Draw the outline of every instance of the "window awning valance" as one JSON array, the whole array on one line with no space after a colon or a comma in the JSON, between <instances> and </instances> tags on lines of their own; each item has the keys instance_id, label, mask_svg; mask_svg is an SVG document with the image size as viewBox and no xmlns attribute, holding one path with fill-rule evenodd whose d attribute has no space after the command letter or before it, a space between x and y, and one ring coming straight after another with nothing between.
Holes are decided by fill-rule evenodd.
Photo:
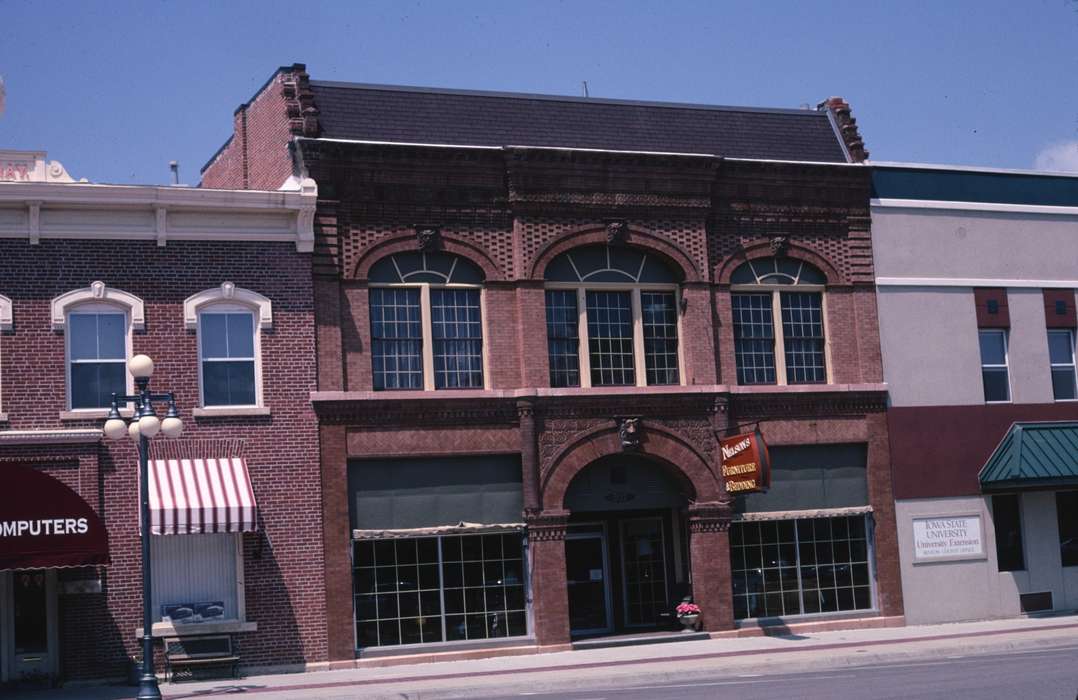
<instances>
[{"instance_id":1,"label":"window awning valance","mask_svg":"<svg viewBox=\"0 0 1078 700\"><path fill-rule=\"evenodd\" d=\"M1067 487L1078 486L1078 422L1016 422L1010 428L979 473L979 479L982 491L997 491L1034 488Z\"/></svg>"},{"instance_id":2,"label":"window awning valance","mask_svg":"<svg viewBox=\"0 0 1078 700\"><path fill-rule=\"evenodd\" d=\"M93 509L70 487L42 471L24 465L0 465L0 569L68 567L109 564L108 536L104 524Z\"/></svg>"},{"instance_id":3,"label":"window awning valance","mask_svg":"<svg viewBox=\"0 0 1078 700\"><path fill-rule=\"evenodd\" d=\"M149 466L149 492L151 533L159 535L240 532L257 531L258 509L245 460L240 457L197 459L151 459Z\"/></svg>"}]
</instances>

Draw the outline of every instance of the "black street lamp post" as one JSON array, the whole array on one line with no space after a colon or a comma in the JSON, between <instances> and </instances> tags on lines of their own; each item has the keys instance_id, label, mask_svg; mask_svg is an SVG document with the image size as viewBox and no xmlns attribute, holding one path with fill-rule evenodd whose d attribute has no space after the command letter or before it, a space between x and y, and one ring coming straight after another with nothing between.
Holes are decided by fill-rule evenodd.
<instances>
[{"instance_id":1,"label":"black street lamp post","mask_svg":"<svg viewBox=\"0 0 1078 700\"><path fill-rule=\"evenodd\" d=\"M149 391L149 381L153 371L153 362L147 355L136 355L129 360L128 367L136 382L136 393L131 395L112 394L111 408L103 430L110 439L117 440L127 435L138 442L140 478L140 510L142 565L143 626L142 643L142 667L137 696L137 700L160 700L161 695L154 669L153 653L151 579L150 527L148 462L150 439L160 433L169 438L176 438L182 433L183 425L176 408L174 396L171 392L156 394ZM134 403L135 413L130 425L126 424L120 415L119 405ZM168 402L165 420L158 419L153 407L154 402Z\"/></svg>"}]
</instances>

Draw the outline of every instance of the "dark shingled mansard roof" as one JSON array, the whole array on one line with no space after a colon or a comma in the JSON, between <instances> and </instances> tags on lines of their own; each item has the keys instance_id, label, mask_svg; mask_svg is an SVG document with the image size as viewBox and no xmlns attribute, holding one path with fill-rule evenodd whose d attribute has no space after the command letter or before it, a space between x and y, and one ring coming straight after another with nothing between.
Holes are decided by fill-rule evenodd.
<instances>
[{"instance_id":1,"label":"dark shingled mansard roof","mask_svg":"<svg viewBox=\"0 0 1078 700\"><path fill-rule=\"evenodd\" d=\"M826 112L812 110L766 109L470 91L311 81L324 138L331 139L478 146L530 146L704 154L738 158L828 162L847 162L845 152Z\"/></svg>"}]
</instances>

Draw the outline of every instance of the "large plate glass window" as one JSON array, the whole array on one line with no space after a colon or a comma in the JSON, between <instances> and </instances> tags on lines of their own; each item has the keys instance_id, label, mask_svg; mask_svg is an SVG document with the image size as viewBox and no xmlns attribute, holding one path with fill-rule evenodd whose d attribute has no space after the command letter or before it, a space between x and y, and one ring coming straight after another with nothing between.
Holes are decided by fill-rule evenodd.
<instances>
[{"instance_id":1,"label":"large plate glass window","mask_svg":"<svg viewBox=\"0 0 1078 700\"><path fill-rule=\"evenodd\" d=\"M678 277L663 261L642 251L626 247L586 246L558 255L548 266L545 273L547 334L551 387L678 385L681 381L679 331Z\"/></svg>"},{"instance_id":2,"label":"large plate glass window","mask_svg":"<svg viewBox=\"0 0 1078 700\"><path fill-rule=\"evenodd\" d=\"M461 257L445 253L396 253L377 262L370 270L370 307L374 390L414 389L464 389L484 387L484 370L481 289L484 277L479 268Z\"/></svg>"},{"instance_id":3,"label":"large plate glass window","mask_svg":"<svg viewBox=\"0 0 1078 700\"><path fill-rule=\"evenodd\" d=\"M253 406L258 404L256 370L256 335L254 312L242 308L220 305L207 308L199 312L199 334L202 383L203 406Z\"/></svg>"},{"instance_id":4,"label":"large plate glass window","mask_svg":"<svg viewBox=\"0 0 1078 700\"><path fill-rule=\"evenodd\" d=\"M866 515L756 522L746 521L732 523L730 530L734 613L735 619L780 617L872 609L871 549L866 534Z\"/></svg>"},{"instance_id":5,"label":"large plate glass window","mask_svg":"<svg viewBox=\"0 0 1078 700\"><path fill-rule=\"evenodd\" d=\"M521 532L356 541L353 553L357 647L389 646L522 636L527 634L523 537Z\"/></svg>"},{"instance_id":6,"label":"large plate glass window","mask_svg":"<svg viewBox=\"0 0 1078 700\"><path fill-rule=\"evenodd\" d=\"M67 335L69 366L70 404L72 409L106 408L111 406L111 393L125 393L127 388L127 314L121 310L105 306L81 306L70 312L67 319Z\"/></svg>"},{"instance_id":7,"label":"large plate glass window","mask_svg":"<svg viewBox=\"0 0 1078 700\"><path fill-rule=\"evenodd\" d=\"M764 258L744 263L733 272L731 279L731 303L738 384L811 384L828 383L823 292L826 279L822 272L805 262L790 258Z\"/></svg>"}]
</instances>

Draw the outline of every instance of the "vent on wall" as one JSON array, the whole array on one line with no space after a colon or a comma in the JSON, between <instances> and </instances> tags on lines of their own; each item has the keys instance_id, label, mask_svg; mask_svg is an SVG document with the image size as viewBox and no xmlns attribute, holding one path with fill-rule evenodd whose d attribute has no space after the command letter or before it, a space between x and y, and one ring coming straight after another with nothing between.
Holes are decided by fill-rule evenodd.
<instances>
[{"instance_id":1,"label":"vent on wall","mask_svg":"<svg viewBox=\"0 0 1078 700\"><path fill-rule=\"evenodd\" d=\"M1020 595L1020 607L1022 613L1049 611L1053 609L1053 604L1052 593L1050 592L1029 593Z\"/></svg>"}]
</instances>

